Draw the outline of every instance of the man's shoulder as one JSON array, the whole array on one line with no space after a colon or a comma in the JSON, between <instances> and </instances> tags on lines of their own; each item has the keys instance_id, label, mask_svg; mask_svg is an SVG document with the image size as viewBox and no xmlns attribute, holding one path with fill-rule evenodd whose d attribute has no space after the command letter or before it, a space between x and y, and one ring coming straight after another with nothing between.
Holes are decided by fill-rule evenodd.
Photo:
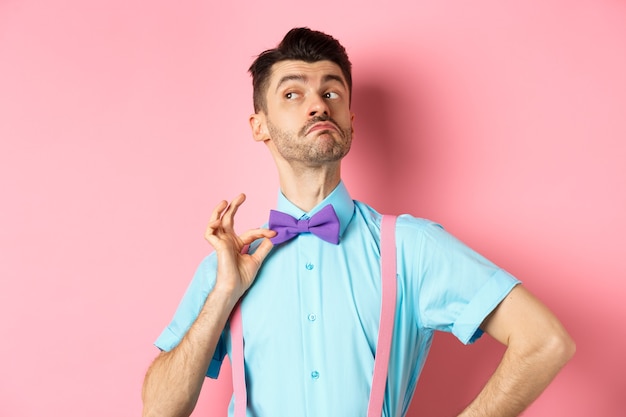
<instances>
[{"instance_id":1,"label":"man's shoulder","mask_svg":"<svg viewBox=\"0 0 626 417\"><path fill-rule=\"evenodd\" d=\"M428 229L434 227L440 229L444 228L437 222L424 218L414 216L413 214L404 214L396 215L397 219L397 223L396 226L397 230L404 229L415 231L418 230ZM366 203L354 199L354 203L359 213L368 221L372 221L380 224L383 215L387 215L387 213L381 213Z\"/></svg>"},{"instance_id":2,"label":"man's shoulder","mask_svg":"<svg viewBox=\"0 0 626 417\"><path fill-rule=\"evenodd\" d=\"M397 219L396 224L396 240L400 242L408 239L413 240L422 235L435 236L445 231L442 225L429 219L418 217L411 214L396 215ZM369 225L374 227L376 230L380 230L381 221L384 214L379 212L368 204L355 200L355 205L358 215L362 217Z\"/></svg>"},{"instance_id":3,"label":"man's shoulder","mask_svg":"<svg viewBox=\"0 0 626 417\"><path fill-rule=\"evenodd\" d=\"M402 214L397 216L397 221L396 226L397 230L402 231L425 231L434 230L438 231L443 230L443 226L436 222L429 219L414 216L410 214Z\"/></svg>"}]
</instances>

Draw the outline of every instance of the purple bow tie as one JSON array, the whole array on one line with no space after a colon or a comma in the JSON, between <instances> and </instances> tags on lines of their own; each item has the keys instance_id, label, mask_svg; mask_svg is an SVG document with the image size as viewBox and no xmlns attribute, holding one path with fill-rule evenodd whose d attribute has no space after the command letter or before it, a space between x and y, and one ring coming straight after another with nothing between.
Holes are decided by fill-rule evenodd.
<instances>
[{"instance_id":1,"label":"purple bow tie","mask_svg":"<svg viewBox=\"0 0 626 417\"><path fill-rule=\"evenodd\" d=\"M333 206L329 204L324 207L309 219L299 220L285 213L273 210L270 211L269 225L269 229L276 231L277 235L270 239L274 245L280 244L293 238L301 233L309 232L328 242L335 244L339 244L339 220L334 210Z\"/></svg>"}]
</instances>

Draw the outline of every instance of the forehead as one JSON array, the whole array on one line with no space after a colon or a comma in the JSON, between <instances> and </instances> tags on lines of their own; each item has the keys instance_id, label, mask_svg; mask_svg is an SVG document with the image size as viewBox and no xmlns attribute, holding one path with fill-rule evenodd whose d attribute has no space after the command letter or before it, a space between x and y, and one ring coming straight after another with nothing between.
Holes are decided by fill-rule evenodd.
<instances>
[{"instance_id":1,"label":"forehead","mask_svg":"<svg viewBox=\"0 0 626 417\"><path fill-rule=\"evenodd\" d=\"M333 62L326 60L309 63L304 61L294 60L277 61L272 67L269 81L270 89L273 85L274 88L286 78L292 79L296 76L303 80L310 81L317 81L329 79L328 76L332 76L331 80L339 77L344 85L348 85L339 66Z\"/></svg>"}]
</instances>

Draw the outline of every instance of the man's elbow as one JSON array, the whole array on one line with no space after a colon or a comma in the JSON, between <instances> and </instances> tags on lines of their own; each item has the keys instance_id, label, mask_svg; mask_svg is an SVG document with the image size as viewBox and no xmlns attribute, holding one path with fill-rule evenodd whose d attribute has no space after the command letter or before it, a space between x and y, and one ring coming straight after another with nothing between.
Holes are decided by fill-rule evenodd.
<instances>
[{"instance_id":1,"label":"man's elbow","mask_svg":"<svg viewBox=\"0 0 626 417\"><path fill-rule=\"evenodd\" d=\"M560 369L562 367L573 357L576 351L576 345L573 338L562 328L552 333L545 338L542 350L552 364Z\"/></svg>"}]
</instances>

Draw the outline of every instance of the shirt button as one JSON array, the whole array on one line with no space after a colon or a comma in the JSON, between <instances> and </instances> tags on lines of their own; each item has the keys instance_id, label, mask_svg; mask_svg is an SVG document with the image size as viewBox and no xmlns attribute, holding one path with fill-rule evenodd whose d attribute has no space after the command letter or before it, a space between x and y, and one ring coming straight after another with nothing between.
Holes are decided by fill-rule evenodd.
<instances>
[{"instance_id":1,"label":"shirt button","mask_svg":"<svg viewBox=\"0 0 626 417\"><path fill-rule=\"evenodd\" d=\"M316 320L316 314L312 313L307 316L308 320L312 322Z\"/></svg>"},{"instance_id":2,"label":"shirt button","mask_svg":"<svg viewBox=\"0 0 626 417\"><path fill-rule=\"evenodd\" d=\"M312 372L311 373L311 377L314 381L315 380L319 379L319 375L320 376L318 371L314 371Z\"/></svg>"},{"instance_id":3,"label":"shirt button","mask_svg":"<svg viewBox=\"0 0 626 417\"><path fill-rule=\"evenodd\" d=\"M312 270L314 267L315 266L311 263L307 263L305 266L307 270Z\"/></svg>"}]
</instances>

